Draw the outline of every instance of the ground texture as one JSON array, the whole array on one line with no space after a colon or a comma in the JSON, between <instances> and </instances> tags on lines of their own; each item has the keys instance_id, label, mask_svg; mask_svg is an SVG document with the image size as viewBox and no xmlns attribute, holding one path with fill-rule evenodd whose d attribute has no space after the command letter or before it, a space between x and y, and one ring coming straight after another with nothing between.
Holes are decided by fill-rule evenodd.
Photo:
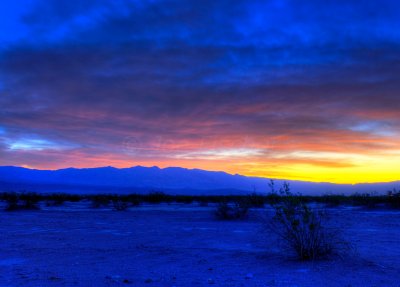
<instances>
[{"instance_id":1,"label":"ground texture","mask_svg":"<svg viewBox=\"0 0 400 287\"><path fill-rule=\"evenodd\" d=\"M354 245L355 250L350 250L340 258L330 260L310 262L297 262L289 252L282 252L275 236L270 234L264 223L273 215L271 210L252 210L247 220L238 222L216 221L213 216L211 207L197 207L193 205L160 205L156 206L145 206L121 212L106 210L95 210L76 207L50 208L40 211L0 212L0 286L156 286L339 286L343 287L358 286L400 286L400 212L384 211L369 211L343 208L329 210L330 224L340 229L343 237Z\"/></svg>"}]
</instances>

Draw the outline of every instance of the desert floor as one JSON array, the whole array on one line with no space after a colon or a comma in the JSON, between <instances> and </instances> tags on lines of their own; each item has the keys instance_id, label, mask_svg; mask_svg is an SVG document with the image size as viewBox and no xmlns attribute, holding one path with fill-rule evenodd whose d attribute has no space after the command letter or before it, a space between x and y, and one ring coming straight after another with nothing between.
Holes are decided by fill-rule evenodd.
<instances>
[{"instance_id":1,"label":"desert floor","mask_svg":"<svg viewBox=\"0 0 400 287\"><path fill-rule=\"evenodd\" d=\"M251 210L249 218L243 221L216 221L213 216L213 207L199 207L195 205L157 205L132 208L127 211L97 210L78 205L68 204L63 207L48 208L38 211L0 212L0 286L188 286L355 286L400 286L400 212L385 210L372 211L350 208L329 209L329 224L341 230L341 236L353 245L354 250L349 250L340 258L310 262L298 262L289 252L282 250L277 238L271 234L265 224L272 216L272 209Z\"/></svg>"}]
</instances>

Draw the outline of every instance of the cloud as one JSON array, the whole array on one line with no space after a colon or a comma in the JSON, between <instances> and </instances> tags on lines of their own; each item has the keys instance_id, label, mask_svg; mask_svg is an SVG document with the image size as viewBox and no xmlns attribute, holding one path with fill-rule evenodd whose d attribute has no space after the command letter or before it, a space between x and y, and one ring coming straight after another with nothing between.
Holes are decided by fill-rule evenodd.
<instances>
[{"instance_id":1,"label":"cloud","mask_svg":"<svg viewBox=\"0 0 400 287\"><path fill-rule=\"evenodd\" d=\"M330 168L353 168L362 165L357 156L381 155L399 150L399 113L400 103L398 99L400 66L400 18L396 14L399 4L395 1L364 1L361 6L357 1L263 1L180 1L37 1L32 2L32 9L21 16L21 23L31 31L25 39L13 42L0 51L0 127L0 136L3 142L42 140L52 144L29 143L41 149L15 149L11 152L6 146L0 147L2 158L0 163L23 164L40 167L61 167L69 165L93 166L114 164L122 167L140 163L228 169L248 174L276 174L296 176L290 165L308 165ZM321 155L327 152L339 154L336 160L298 154ZM50 147L56 145L70 148L68 153L58 152ZM232 167L230 157L240 160ZM39 161L44 153L49 160Z\"/></svg>"}]
</instances>

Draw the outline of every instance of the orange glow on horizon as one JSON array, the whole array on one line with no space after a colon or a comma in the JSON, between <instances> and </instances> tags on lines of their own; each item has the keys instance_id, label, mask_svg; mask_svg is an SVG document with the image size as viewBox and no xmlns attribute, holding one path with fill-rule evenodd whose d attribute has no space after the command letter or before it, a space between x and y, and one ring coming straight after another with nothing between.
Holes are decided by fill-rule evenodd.
<instances>
[{"instance_id":1,"label":"orange glow on horizon","mask_svg":"<svg viewBox=\"0 0 400 287\"><path fill-rule=\"evenodd\" d=\"M254 132L247 134L243 131L227 131L223 129L209 130L209 124L205 122L199 125L206 128L197 136L194 129L190 128L180 130L177 137L134 137L117 135L118 141L109 144L102 141L90 142L86 148L64 142L59 143L44 139L25 139L7 142L6 155L0 165L16 165L42 169L56 169L72 167L81 168L88 168L104 166L113 166L119 168L125 168L139 165L146 166L195 168L213 171L224 171L231 174L240 174L246 176L317 182L342 183L346 184L388 182L400 180L400 170L398 166L400 159L400 138L396 132L381 134L374 131L362 131L345 129L339 130L323 130L309 131L305 129L300 132L285 133L268 136ZM112 130L107 129L101 134L112 134ZM362 126L358 129L366 128Z\"/></svg>"},{"instance_id":2,"label":"orange glow on horizon","mask_svg":"<svg viewBox=\"0 0 400 287\"><path fill-rule=\"evenodd\" d=\"M256 159L237 158L228 160L223 158L215 159L173 159L167 158L136 161L123 159L117 159L112 155L105 155L101 157L87 158L76 165L74 159L65 161L56 165L52 163L48 165L29 165L29 168L46 169L57 169L70 167L81 168L89 168L105 166L112 166L118 168L126 168L138 165L148 167L157 166L161 168L172 167L195 168L213 171L224 171L231 174L239 174L247 176L316 182L323 182L347 184L388 182L400 180L400 171L397 167L400 160L400 153L383 156L363 156L355 155L345 160L343 155L332 155L329 160L321 160L317 158L302 158L299 154L297 158L286 159L284 158L272 158L264 160Z\"/></svg>"}]
</instances>

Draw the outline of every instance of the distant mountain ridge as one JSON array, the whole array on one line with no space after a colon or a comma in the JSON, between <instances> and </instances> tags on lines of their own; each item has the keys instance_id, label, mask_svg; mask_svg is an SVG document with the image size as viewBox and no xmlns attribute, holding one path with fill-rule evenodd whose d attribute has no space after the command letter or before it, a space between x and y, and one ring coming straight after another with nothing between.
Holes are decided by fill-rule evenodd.
<instances>
[{"instance_id":1,"label":"distant mountain ridge","mask_svg":"<svg viewBox=\"0 0 400 287\"><path fill-rule=\"evenodd\" d=\"M128 193L133 192L144 193L155 190L175 194L244 194L253 192L264 193L269 192L269 186L270 178L250 177L239 175L233 175L219 171L209 171L198 169L189 169L178 167L169 167L165 168L136 166L129 168L102 167L96 168L71 168L55 170L40 170L9 166L0 166L0 191L13 191L26 190L38 192L99 193ZM315 194L342 193L346 194L371 192L382 193L400 186L400 182L349 185L345 184L318 183L298 181L289 181L292 191L304 194ZM275 180L278 188L284 180Z\"/></svg>"}]
</instances>

